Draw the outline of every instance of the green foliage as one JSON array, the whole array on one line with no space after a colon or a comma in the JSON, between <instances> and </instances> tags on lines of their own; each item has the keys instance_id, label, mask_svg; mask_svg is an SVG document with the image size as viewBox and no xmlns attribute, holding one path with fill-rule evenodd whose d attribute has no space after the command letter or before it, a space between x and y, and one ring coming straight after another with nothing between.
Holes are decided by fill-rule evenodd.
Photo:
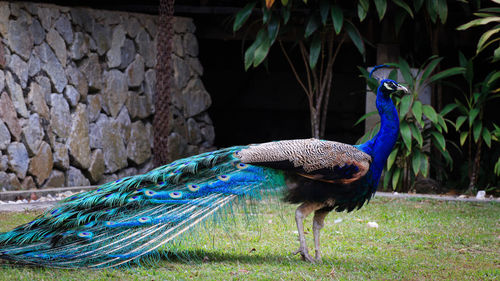
<instances>
[{"instance_id":1,"label":"green foliage","mask_svg":"<svg viewBox=\"0 0 500 281\"><path fill-rule=\"evenodd\" d=\"M452 165L453 160L446 148L446 141L444 135L448 130L447 123L454 124L445 116L457 106L452 104L445 106L441 112L437 112L432 106L422 103L418 98L426 86L451 76L463 73L465 69L461 67L450 68L434 74L433 73L442 58L434 56L428 59L416 72L412 72L409 65L405 60L400 58L399 62L391 65L400 69L400 73L406 82L411 93L400 98L395 96L395 103L399 113L400 123L400 136L394 148L389 157L385 170L383 181L384 188L391 188L400 191L408 191L412 186L418 175L425 177L429 176L430 156L433 151L439 151L448 166ZM378 85L374 78L368 79L368 73L365 69L359 68L368 80L368 84L374 94ZM363 136L359 142L365 142L378 131L378 125ZM389 77L394 80L397 73L394 69ZM373 113L369 113L360 118L360 122Z\"/></svg>"},{"instance_id":2,"label":"green foliage","mask_svg":"<svg viewBox=\"0 0 500 281\"><path fill-rule=\"evenodd\" d=\"M374 0L374 5L370 5L370 0L359 0L355 11L347 10L341 6L341 2L336 2L331 0L309 1L297 0L276 2L278 1L268 1L263 2L259 1L251 1L246 5L236 14L233 26L233 31L240 30L251 15L258 3L262 3L262 15L260 23L259 33L265 29L272 29L277 32L267 32L268 38L257 38L247 49L245 53L245 69L248 70L251 66L255 67L261 64L266 57L268 53L279 33L289 22L290 16L293 9L306 9L311 10L309 14L305 16L305 24L302 30L298 32L302 34L302 40L307 43L312 54L309 55L309 64L311 68L316 67L318 57L322 49L321 40L325 39L320 35L326 32L334 31L336 35L340 35L344 31L364 58L366 51L364 41L356 25L357 20L362 23L370 12L370 8L375 10L380 21L386 16L388 8L389 1L385 0ZM413 18L413 10L402 0L392 0L401 19L404 19L408 15Z\"/></svg>"},{"instance_id":3,"label":"green foliage","mask_svg":"<svg viewBox=\"0 0 500 281\"><path fill-rule=\"evenodd\" d=\"M492 139L498 142L500 142L500 127L495 124L493 124L495 129L492 132ZM500 157L499 157L494 167L494 171L495 175L500 176Z\"/></svg>"},{"instance_id":4,"label":"green foliage","mask_svg":"<svg viewBox=\"0 0 500 281\"><path fill-rule=\"evenodd\" d=\"M476 26L487 25L491 23L496 23L496 25L484 32L478 41L476 49L476 54L478 54L484 50L491 45L496 45L493 55L492 62L500 61L500 37L494 36L500 32L500 7L493 7L489 8L480 9L477 13L474 13L478 18L471 21L462 25L457 28L459 30L465 30Z\"/></svg>"},{"instance_id":5,"label":"green foliage","mask_svg":"<svg viewBox=\"0 0 500 281\"><path fill-rule=\"evenodd\" d=\"M484 142L488 148L491 148L492 140L497 140L500 133L498 126L484 119L484 114L485 106L492 100L500 97L500 88L496 88L500 77L500 71L492 71L482 80L478 82L475 76L473 58L467 59L460 51L459 56L459 60L461 67L465 68L463 75L468 85L468 91L462 91L463 99L455 98L455 104L458 111L458 116L455 122L455 128L460 134L460 146L468 145L467 151L469 166L470 187L474 187L477 180L481 150L481 146ZM494 170L496 174L500 174L500 160L495 166ZM493 125L494 129L490 129Z\"/></svg>"}]
</instances>

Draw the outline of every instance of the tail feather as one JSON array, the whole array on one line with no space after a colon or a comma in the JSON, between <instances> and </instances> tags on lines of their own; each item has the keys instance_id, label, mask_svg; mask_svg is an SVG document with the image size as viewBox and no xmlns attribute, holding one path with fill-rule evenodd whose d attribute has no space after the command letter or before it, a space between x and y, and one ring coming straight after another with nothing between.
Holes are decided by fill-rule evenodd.
<instances>
[{"instance_id":1,"label":"tail feather","mask_svg":"<svg viewBox=\"0 0 500 281\"><path fill-rule=\"evenodd\" d=\"M179 160L153 170L145 174L126 178L102 185L96 190L75 195L31 222L6 233L0 234L0 258L28 264L67 268L72 267L110 267L124 264L142 257L154 255L161 246L169 245L204 220L229 206L239 198L260 198L266 189L277 190L284 185L283 175L275 170L241 163L233 154L244 147L232 147Z\"/></svg>"}]
</instances>

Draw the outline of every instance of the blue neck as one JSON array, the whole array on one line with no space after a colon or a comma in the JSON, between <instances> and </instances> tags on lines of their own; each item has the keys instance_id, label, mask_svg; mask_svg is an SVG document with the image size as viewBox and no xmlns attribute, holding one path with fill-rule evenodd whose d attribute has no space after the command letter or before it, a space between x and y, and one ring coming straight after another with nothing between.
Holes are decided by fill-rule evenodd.
<instances>
[{"instance_id":1,"label":"blue neck","mask_svg":"<svg viewBox=\"0 0 500 281\"><path fill-rule=\"evenodd\" d=\"M373 184L377 185L383 169L388 157L392 150L397 140L399 133L399 122L398 113L391 99L388 94L383 94L379 86L377 93L376 106L381 119L381 126L379 132L370 140L363 144L356 146L361 150L371 155L372 157L372 164L370 168L372 174L371 179Z\"/></svg>"}]
</instances>

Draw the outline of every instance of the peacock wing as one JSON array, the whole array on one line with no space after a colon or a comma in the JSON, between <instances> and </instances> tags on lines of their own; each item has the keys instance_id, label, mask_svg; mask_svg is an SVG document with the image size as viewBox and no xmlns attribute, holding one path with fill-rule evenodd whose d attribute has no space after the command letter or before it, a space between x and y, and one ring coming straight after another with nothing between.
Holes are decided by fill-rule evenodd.
<instances>
[{"instance_id":1,"label":"peacock wing","mask_svg":"<svg viewBox=\"0 0 500 281\"><path fill-rule=\"evenodd\" d=\"M243 163L257 165L295 172L305 177L317 180L346 184L357 180L366 174L369 169L371 162L371 156L351 145L332 141L326 141L312 138L310 139L302 139L271 142L250 146L238 152L237 155Z\"/></svg>"},{"instance_id":2,"label":"peacock wing","mask_svg":"<svg viewBox=\"0 0 500 281\"><path fill-rule=\"evenodd\" d=\"M151 171L145 174L126 178L100 186L97 190L78 194L66 200L33 221L0 235L0 258L29 264L56 267L109 267L124 264L141 257L154 255L159 247L172 245L171 241L181 235L206 218L224 209L231 202L238 198L257 198L263 194L262 189L284 186L283 176L274 170L242 163L233 154L245 147L232 147L179 160Z\"/></svg>"}]
</instances>

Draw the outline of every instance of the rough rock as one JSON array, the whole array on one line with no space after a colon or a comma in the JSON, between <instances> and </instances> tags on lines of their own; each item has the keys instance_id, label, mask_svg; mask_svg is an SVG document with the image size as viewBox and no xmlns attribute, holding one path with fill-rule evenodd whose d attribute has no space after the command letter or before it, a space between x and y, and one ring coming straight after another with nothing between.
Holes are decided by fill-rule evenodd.
<instances>
[{"instance_id":1,"label":"rough rock","mask_svg":"<svg viewBox=\"0 0 500 281\"><path fill-rule=\"evenodd\" d=\"M90 125L90 147L98 149L102 149L103 153L106 173L112 173L127 166L127 151L124 142L125 137L122 135L121 128L121 124L115 120L109 118L104 114L100 114L98 120L94 123Z\"/></svg>"},{"instance_id":2,"label":"rough rock","mask_svg":"<svg viewBox=\"0 0 500 281\"><path fill-rule=\"evenodd\" d=\"M88 90L88 84L87 79L83 73L77 68L72 66L70 66L66 68L66 75L68 76L69 80L69 84L73 85L77 90L81 97L81 100L85 100L87 96Z\"/></svg>"},{"instance_id":3,"label":"rough rock","mask_svg":"<svg viewBox=\"0 0 500 281\"><path fill-rule=\"evenodd\" d=\"M138 47L138 52L144 59L145 65L148 67L154 67L156 62L156 48L155 44L153 44L151 39L149 35L143 30L137 35L137 36L135 40Z\"/></svg>"},{"instance_id":4,"label":"rough rock","mask_svg":"<svg viewBox=\"0 0 500 281\"><path fill-rule=\"evenodd\" d=\"M53 170L50 175L48 179L44 185L42 186L45 188L59 187L63 187L65 184L65 174L62 172L58 170Z\"/></svg>"},{"instance_id":5,"label":"rough rock","mask_svg":"<svg viewBox=\"0 0 500 281\"><path fill-rule=\"evenodd\" d=\"M17 175L11 174L7 174L7 173L2 171L1 173L0 171L0 186L4 189L8 191L15 190L20 190L22 187L19 181L16 176Z\"/></svg>"},{"instance_id":6,"label":"rough rock","mask_svg":"<svg viewBox=\"0 0 500 281\"><path fill-rule=\"evenodd\" d=\"M99 116L101 109L101 96L99 95L89 95L87 98L87 106L89 122L93 122L96 121Z\"/></svg>"},{"instance_id":7,"label":"rough rock","mask_svg":"<svg viewBox=\"0 0 500 281\"><path fill-rule=\"evenodd\" d=\"M57 30L62 36L67 43L70 44L73 42L73 30L71 24L69 20L65 15L61 15L55 23L55 25L54 25Z\"/></svg>"},{"instance_id":8,"label":"rough rock","mask_svg":"<svg viewBox=\"0 0 500 281\"><path fill-rule=\"evenodd\" d=\"M3 91L5 86L5 77L4 72L0 70L0 91Z\"/></svg>"},{"instance_id":9,"label":"rough rock","mask_svg":"<svg viewBox=\"0 0 500 281\"><path fill-rule=\"evenodd\" d=\"M102 152L104 153L105 173L112 173L123 168L127 167L127 150L125 146L121 137L117 137L120 133L120 125L116 122L109 122L107 127L102 131L102 144L106 149Z\"/></svg>"},{"instance_id":10,"label":"rough rock","mask_svg":"<svg viewBox=\"0 0 500 281\"><path fill-rule=\"evenodd\" d=\"M1 2L0 5L0 34L5 38L8 36L7 31L8 33L9 23L10 10L9 7L9 2Z\"/></svg>"},{"instance_id":11,"label":"rough rock","mask_svg":"<svg viewBox=\"0 0 500 281\"><path fill-rule=\"evenodd\" d=\"M35 182L33 178L34 177L28 176L22 181L21 185L23 190L25 190L36 189L37 187Z\"/></svg>"},{"instance_id":12,"label":"rough rock","mask_svg":"<svg viewBox=\"0 0 500 281\"><path fill-rule=\"evenodd\" d=\"M173 39L173 51L177 56L182 57L184 56L184 51L183 40L182 35L178 34L174 34Z\"/></svg>"},{"instance_id":13,"label":"rough rock","mask_svg":"<svg viewBox=\"0 0 500 281\"><path fill-rule=\"evenodd\" d=\"M126 144L128 143L130 136L131 124L130 115L126 107L123 107L119 114L118 115L115 120L119 125L120 131L120 136L122 137Z\"/></svg>"},{"instance_id":14,"label":"rough rock","mask_svg":"<svg viewBox=\"0 0 500 281\"><path fill-rule=\"evenodd\" d=\"M200 79L194 79L189 82L186 88L182 91L183 105L184 112L187 117L191 117L200 113L208 109L211 104L211 100L210 96L204 87Z\"/></svg>"},{"instance_id":15,"label":"rough rock","mask_svg":"<svg viewBox=\"0 0 500 281\"><path fill-rule=\"evenodd\" d=\"M29 167L29 171L35 178L36 182L40 185L50 176L53 166L53 158L52 151L50 145L45 142L42 142L36 154L36 156L31 159Z\"/></svg>"},{"instance_id":16,"label":"rough rock","mask_svg":"<svg viewBox=\"0 0 500 281\"><path fill-rule=\"evenodd\" d=\"M42 69L46 71L55 88L58 92L62 92L67 83L66 75L62 66L58 59L51 49L47 44L43 43L42 45L35 47L35 52L42 61Z\"/></svg>"},{"instance_id":17,"label":"rough rock","mask_svg":"<svg viewBox=\"0 0 500 281\"><path fill-rule=\"evenodd\" d=\"M129 95L127 101L127 107L129 112L132 119L136 119L138 118L142 119L146 118L152 114L153 113L152 108L153 107L148 97L143 95L139 95L135 92L129 92Z\"/></svg>"},{"instance_id":18,"label":"rough rock","mask_svg":"<svg viewBox=\"0 0 500 281\"><path fill-rule=\"evenodd\" d=\"M50 29L46 36L47 40L47 42L51 48L52 48L55 53L56 56L63 67L66 67L67 59L67 55L66 46L64 40L60 35L55 29Z\"/></svg>"},{"instance_id":19,"label":"rough rock","mask_svg":"<svg viewBox=\"0 0 500 281\"><path fill-rule=\"evenodd\" d=\"M64 95L68 101L71 106L74 107L77 105L80 99L80 95L78 91L72 86L71 85L67 85L65 91L64 90Z\"/></svg>"},{"instance_id":20,"label":"rough rock","mask_svg":"<svg viewBox=\"0 0 500 281\"><path fill-rule=\"evenodd\" d=\"M24 61L18 56L14 54L15 55L12 55L8 66L13 72L16 75L20 82L23 89L24 87L25 89L28 78L28 64Z\"/></svg>"},{"instance_id":21,"label":"rough rock","mask_svg":"<svg viewBox=\"0 0 500 281\"><path fill-rule=\"evenodd\" d=\"M134 61L128 66L126 70L128 86L133 87L139 87L144 80L145 69L144 71L144 60L142 56L138 54L137 54Z\"/></svg>"},{"instance_id":22,"label":"rough rock","mask_svg":"<svg viewBox=\"0 0 500 281\"><path fill-rule=\"evenodd\" d=\"M0 152L0 171L6 171L8 168L8 156L6 155L2 155L1 150Z\"/></svg>"},{"instance_id":23,"label":"rough rock","mask_svg":"<svg viewBox=\"0 0 500 281\"><path fill-rule=\"evenodd\" d=\"M192 118L189 118L187 121L188 137L188 142L191 144L199 144L201 141L202 143L202 137L200 129L200 127L196 121Z\"/></svg>"},{"instance_id":24,"label":"rough rock","mask_svg":"<svg viewBox=\"0 0 500 281\"><path fill-rule=\"evenodd\" d=\"M98 183L100 186L100 184L104 184L109 182L113 182L119 179L119 177L115 174L105 174Z\"/></svg>"},{"instance_id":25,"label":"rough rock","mask_svg":"<svg viewBox=\"0 0 500 281\"><path fill-rule=\"evenodd\" d=\"M215 139L215 132L214 127L210 125L207 125L201 128L201 133L205 141L209 143L209 144L213 144L213 143Z\"/></svg>"},{"instance_id":26,"label":"rough rock","mask_svg":"<svg viewBox=\"0 0 500 281\"><path fill-rule=\"evenodd\" d=\"M51 84L50 79L45 76L37 76L35 80L40 86L44 95L45 100L47 105L50 105L52 85Z\"/></svg>"},{"instance_id":27,"label":"rough rock","mask_svg":"<svg viewBox=\"0 0 500 281\"><path fill-rule=\"evenodd\" d=\"M187 141L180 135L175 132L174 132L169 135L168 140L168 154L171 160L182 158L185 154L187 150Z\"/></svg>"},{"instance_id":28,"label":"rough rock","mask_svg":"<svg viewBox=\"0 0 500 281\"><path fill-rule=\"evenodd\" d=\"M174 17L173 22L173 28L175 33L180 33L189 32L194 33L196 29L192 19L191 18L181 17Z\"/></svg>"},{"instance_id":29,"label":"rough rock","mask_svg":"<svg viewBox=\"0 0 500 281\"><path fill-rule=\"evenodd\" d=\"M71 118L72 122L71 128L68 139L66 144L69 150L70 155L74 165L80 168L84 169L88 169L90 165L89 124L87 114L86 106L83 104L78 104L75 113L73 113Z\"/></svg>"},{"instance_id":30,"label":"rough rock","mask_svg":"<svg viewBox=\"0 0 500 281\"><path fill-rule=\"evenodd\" d=\"M157 24L159 23L155 23L151 16L145 16L139 18L140 22L143 24L150 35L151 37L155 37L157 33Z\"/></svg>"},{"instance_id":31,"label":"rough rock","mask_svg":"<svg viewBox=\"0 0 500 281\"><path fill-rule=\"evenodd\" d=\"M113 30L111 42L111 47L109 51L107 53L107 57L108 67L112 68L120 66L121 62L121 48L122 48L125 41L126 36L125 28L121 25L117 25Z\"/></svg>"},{"instance_id":32,"label":"rough rock","mask_svg":"<svg viewBox=\"0 0 500 281\"><path fill-rule=\"evenodd\" d=\"M156 77L156 73L157 72L152 69L150 69L145 73L145 77L144 92L151 106L150 110L153 114L155 111L154 102L155 102L156 82L157 82Z\"/></svg>"},{"instance_id":33,"label":"rough rock","mask_svg":"<svg viewBox=\"0 0 500 281\"><path fill-rule=\"evenodd\" d=\"M191 69L191 75L194 76L199 75L197 76L202 76L203 74L203 67L200 62L198 58L197 58L190 57L186 59L190 69Z\"/></svg>"},{"instance_id":34,"label":"rough rock","mask_svg":"<svg viewBox=\"0 0 500 281\"><path fill-rule=\"evenodd\" d=\"M170 132L175 131L180 134L181 134L183 138L187 138L187 127L184 116L180 110L174 107L171 107L169 111L169 119L170 121L168 125L167 131Z\"/></svg>"},{"instance_id":35,"label":"rough rock","mask_svg":"<svg viewBox=\"0 0 500 281\"><path fill-rule=\"evenodd\" d=\"M5 92L3 92L0 97L0 117L6 124L14 140L21 140L21 131L22 133L21 127L19 123L14 105L8 94Z\"/></svg>"},{"instance_id":36,"label":"rough rock","mask_svg":"<svg viewBox=\"0 0 500 281\"><path fill-rule=\"evenodd\" d=\"M194 34L190 33L186 33L183 38L183 44L186 54L192 57L197 57L199 53L198 41L194 35Z\"/></svg>"},{"instance_id":37,"label":"rough rock","mask_svg":"<svg viewBox=\"0 0 500 281\"><path fill-rule=\"evenodd\" d=\"M49 109L46 103L45 98L46 94L49 94L44 92L44 90L39 84L35 82L31 82L30 87L30 91L28 94L28 101L32 106L32 110L36 113L41 117L47 120L49 120Z\"/></svg>"},{"instance_id":38,"label":"rough rock","mask_svg":"<svg viewBox=\"0 0 500 281\"><path fill-rule=\"evenodd\" d=\"M53 19L58 17L59 13L57 10L51 7L45 7L42 6L38 7L38 16L40 20L42 25L46 30L50 29L52 25Z\"/></svg>"},{"instance_id":39,"label":"rough rock","mask_svg":"<svg viewBox=\"0 0 500 281\"><path fill-rule=\"evenodd\" d=\"M106 114L100 113L95 123L90 123L89 126L89 136L90 140L89 144L92 149L97 149L95 148L101 149L103 148L102 143L102 132L105 126L108 126L108 118Z\"/></svg>"},{"instance_id":40,"label":"rough rock","mask_svg":"<svg viewBox=\"0 0 500 281\"><path fill-rule=\"evenodd\" d=\"M144 125L141 121L137 121L132 123L130 133L131 136L127 146L127 152L128 158L136 164L139 165L143 163L151 157L151 150L148 135L146 129Z\"/></svg>"},{"instance_id":41,"label":"rough rock","mask_svg":"<svg viewBox=\"0 0 500 281\"><path fill-rule=\"evenodd\" d=\"M178 89L181 89L185 87L190 78L190 70L188 65L187 64L183 59L173 55L172 57L172 61L174 72L174 81Z\"/></svg>"},{"instance_id":42,"label":"rough rock","mask_svg":"<svg viewBox=\"0 0 500 281\"><path fill-rule=\"evenodd\" d=\"M71 123L71 118L69 106L63 95L54 93L50 95L51 99L51 109L50 114L51 112L50 124L54 132L58 136L62 138L68 137Z\"/></svg>"},{"instance_id":43,"label":"rough rock","mask_svg":"<svg viewBox=\"0 0 500 281\"><path fill-rule=\"evenodd\" d=\"M90 184L89 180L84 176L80 170L74 167L70 167L70 168L66 173L66 186L70 187L75 186L89 186Z\"/></svg>"},{"instance_id":44,"label":"rough rock","mask_svg":"<svg viewBox=\"0 0 500 281\"><path fill-rule=\"evenodd\" d=\"M132 167L131 168L127 168L122 170L117 174L118 178L122 178L136 175L138 174L138 170L136 168Z\"/></svg>"},{"instance_id":45,"label":"rough rock","mask_svg":"<svg viewBox=\"0 0 500 281\"><path fill-rule=\"evenodd\" d=\"M31 53L31 48L33 47L34 41L33 35L30 28L29 29L29 25L26 21L20 20L12 20L9 22L8 33L7 37L9 44L11 47L12 51L20 55L23 59L28 60Z\"/></svg>"},{"instance_id":46,"label":"rough rock","mask_svg":"<svg viewBox=\"0 0 500 281\"><path fill-rule=\"evenodd\" d=\"M2 150L6 149L8 145L11 141L11 136L7 127L0 117L0 150ZM1 151L0 154L1 156Z\"/></svg>"},{"instance_id":47,"label":"rough rock","mask_svg":"<svg viewBox=\"0 0 500 281\"><path fill-rule=\"evenodd\" d=\"M54 142L53 147L53 162L54 166L60 169L65 170L69 169L70 163L68 151L68 149L65 144Z\"/></svg>"},{"instance_id":48,"label":"rough rock","mask_svg":"<svg viewBox=\"0 0 500 281\"><path fill-rule=\"evenodd\" d=\"M41 69L41 62L39 58L35 55L32 53L28 62L28 75L31 77L36 76L34 75L38 74Z\"/></svg>"},{"instance_id":49,"label":"rough rock","mask_svg":"<svg viewBox=\"0 0 500 281\"><path fill-rule=\"evenodd\" d=\"M92 30L92 37L95 40L97 48L97 53L100 55L104 55L109 49L111 45L111 31L109 27L98 23L95 23Z\"/></svg>"},{"instance_id":50,"label":"rough rock","mask_svg":"<svg viewBox=\"0 0 500 281\"><path fill-rule=\"evenodd\" d=\"M33 19L30 27L32 35L33 35L34 43L36 45L38 45L42 43L45 38L45 32L39 21L37 19Z\"/></svg>"},{"instance_id":51,"label":"rough rock","mask_svg":"<svg viewBox=\"0 0 500 281\"><path fill-rule=\"evenodd\" d=\"M44 135L43 128L42 128L39 116L35 113L30 116L28 121L21 131L23 131L22 136L23 143L24 143L30 156L36 155L42 142Z\"/></svg>"},{"instance_id":52,"label":"rough rock","mask_svg":"<svg viewBox=\"0 0 500 281\"><path fill-rule=\"evenodd\" d=\"M77 32L76 31L74 40L69 50L70 57L75 60L79 60L83 58L89 51L90 46L89 38L85 36L82 32Z\"/></svg>"},{"instance_id":53,"label":"rough rock","mask_svg":"<svg viewBox=\"0 0 500 281\"><path fill-rule=\"evenodd\" d=\"M103 82L102 79L102 69L99 63L99 60L97 55L93 53L92 52L87 59L85 59L79 69L86 77L87 79L89 88L100 90L102 87Z\"/></svg>"},{"instance_id":54,"label":"rough rock","mask_svg":"<svg viewBox=\"0 0 500 281\"><path fill-rule=\"evenodd\" d=\"M133 41L129 39L125 39L124 43L120 50L121 54L121 61L120 68L123 69L127 68L134 59L135 57L136 52L135 45Z\"/></svg>"},{"instance_id":55,"label":"rough rock","mask_svg":"<svg viewBox=\"0 0 500 281\"><path fill-rule=\"evenodd\" d=\"M73 23L80 26L81 27L87 32L92 32L93 28L95 22L93 17L91 16L91 12L92 10L84 8L74 8L70 10L71 18Z\"/></svg>"},{"instance_id":56,"label":"rough rock","mask_svg":"<svg viewBox=\"0 0 500 281\"><path fill-rule=\"evenodd\" d=\"M18 142L13 142L9 144L7 149L7 153L9 161L9 169L15 173L16 173L17 177L21 179L25 177L28 169L29 162L29 158L28 153L25 147L22 143Z\"/></svg>"},{"instance_id":57,"label":"rough rock","mask_svg":"<svg viewBox=\"0 0 500 281\"><path fill-rule=\"evenodd\" d=\"M25 118L29 118L29 113L26 106L21 86L17 83L15 81L12 75L8 70L5 75L7 87L11 95L13 105L16 110L18 114Z\"/></svg>"},{"instance_id":58,"label":"rough rock","mask_svg":"<svg viewBox=\"0 0 500 281\"><path fill-rule=\"evenodd\" d=\"M142 28L140 23L139 22L136 17L132 16L128 18L128 20L124 22L126 26L126 29L128 34L131 38L135 38L137 34L141 31Z\"/></svg>"},{"instance_id":59,"label":"rough rock","mask_svg":"<svg viewBox=\"0 0 500 281\"><path fill-rule=\"evenodd\" d=\"M102 177L105 171L104 158L102 151L103 150L97 149L92 152L90 166L88 170L88 173L90 177L92 183L97 183Z\"/></svg>"},{"instance_id":60,"label":"rough rock","mask_svg":"<svg viewBox=\"0 0 500 281\"><path fill-rule=\"evenodd\" d=\"M148 139L149 139L150 146L153 150L154 146L154 136L153 127L151 123L146 123L145 126L147 134Z\"/></svg>"},{"instance_id":61,"label":"rough rock","mask_svg":"<svg viewBox=\"0 0 500 281\"><path fill-rule=\"evenodd\" d=\"M105 73L104 78L106 82L106 85L103 92L103 107L111 116L115 117L119 112L122 107L125 103L127 98L128 90L125 74L117 70L112 70Z\"/></svg>"}]
</instances>

